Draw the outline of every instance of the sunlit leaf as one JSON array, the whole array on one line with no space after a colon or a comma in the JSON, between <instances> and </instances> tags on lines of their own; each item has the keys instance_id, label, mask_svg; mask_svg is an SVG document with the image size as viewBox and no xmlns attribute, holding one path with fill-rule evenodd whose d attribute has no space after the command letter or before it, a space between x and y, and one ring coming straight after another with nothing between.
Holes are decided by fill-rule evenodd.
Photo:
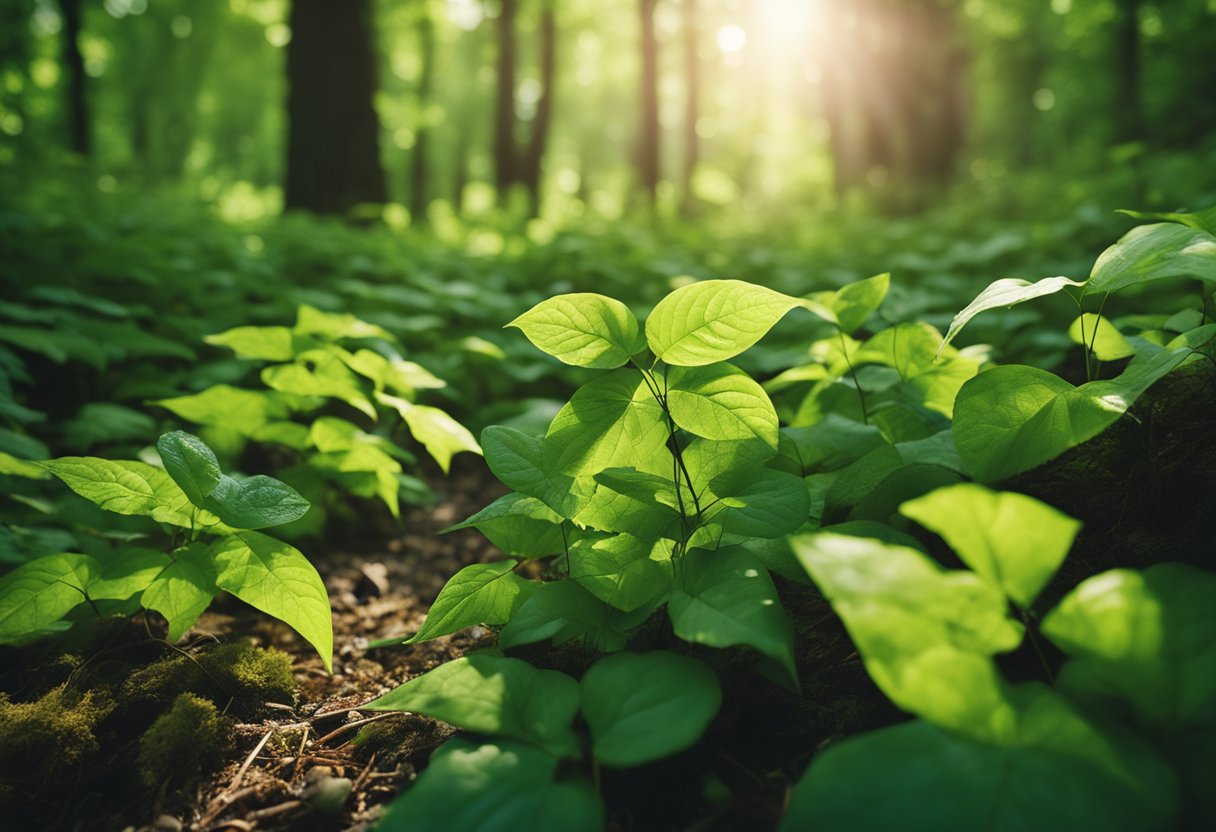
<instances>
[{"instance_id":1,"label":"sunlit leaf","mask_svg":"<svg viewBox=\"0 0 1216 832\"><path fill-rule=\"evenodd\" d=\"M674 291L657 304L645 323L646 341L657 358L671 365L698 366L729 359L753 345L790 310L801 304L800 300L764 287L736 280L707 280L684 286Z\"/></svg>"}]
</instances>

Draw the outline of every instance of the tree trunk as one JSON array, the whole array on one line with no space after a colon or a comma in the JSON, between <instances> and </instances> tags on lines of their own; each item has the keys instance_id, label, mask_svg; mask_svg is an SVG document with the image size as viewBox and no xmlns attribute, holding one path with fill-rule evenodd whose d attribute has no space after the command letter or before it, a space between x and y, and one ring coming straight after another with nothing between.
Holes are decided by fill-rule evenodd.
<instances>
[{"instance_id":1,"label":"tree trunk","mask_svg":"<svg viewBox=\"0 0 1216 832\"><path fill-rule=\"evenodd\" d=\"M497 21L499 41L494 144L495 177L496 195L500 202L506 200L510 189L519 179L518 164L515 137L516 113L515 109L516 23L518 0L502 0L500 13Z\"/></svg>"},{"instance_id":2,"label":"tree trunk","mask_svg":"<svg viewBox=\"0 0 1216 832\"><path fill-rule=\"evenodd\" d=\"M429 200L427 171L428 167L428 143L430 127L427 120L433 87L435 42L434 24L425 0L419 12L418 34L421 57L421 70L417 95L419 118L415 133L415 140L410 159L409 208L412 220L416 222L425 222Z\"/></svg>"},{"instance_id":3,"label":"tree trunk","mask_svg":"<svg viewBox=\"0 0 1216 832\"><path fill-rule=\"evenodd\" d=\"M1121 141L1130 141L1141 137L1143 132L1140 86L1140 48L1139 15L1140 0L1119 0L1119 17L1117 21L1115 54L1117 62L1116 73L1117 85L1115 107L1116 138Z\"/></svg>"},{"instance_id":4,"label":"tree trunk","mask_svg":"<svg viewBox=\"0 0 1216 832\"><path fill-rule=\"evenodd\" d=\"M640 97L641 107L637 153L637 160L640 184L644 194L652 206L655 202L660 173L660 137L658 83L658 47L654 18L657 0L640 0L640 19L641 25L640 42L641 56Z\"/></svg>"},{"instance_id":5,"label":"tree trunk","mask_svg":"<svg viewBox=\"0 0 1216 832\"><path fill-rule=\"evenodd\" d=\"M686 216L694 215L696 209L694 187L695 176L700 153L697 125L700 113L700 66L698 49L700 37L697 0L684 0L684 40L685 83L686 89L684 126L684 191L680 210Z\"/></svg>"},{"instance_id":6,"label":"tree trunk","mask_svg":"<svg viewBox=\"0 0 1216 832\"><path fill-rule=\"evenodd\" d=\"M291 39L287 47L288 113L289 121L285 202L286 209L302 209L324 214L345 212L357 204L387 202L387 190L379 153L379 122L372 103L376 87L375 56L369 0L293 0L290 13Z\"/></svg>"},{"instance_id":7,"label":"tree trunk","mask_svg":"<svg viewBox=\"0 0 1216 832\"><path fill-rule=\"evenodd\" d=\"M526 152L522 179L528 192L531 216L539 216L541 207L541 173L543 158L547 145L551 119L556 63L556 29L554 7L554 0L544 0L540 21L540 77L541 91L533 121L529 145Z\"/></svg>"},{"instance_id":8,"label":"tree trunk","mask_svg":"<svg viewBox=\"0 0 1216 832\"><path fill-rule=\"evenodd\" d=\"M82 29L82 0L59 0L63 19L63 60L67 68L67 104L69 124L69 146L73 152L86 156L91 153L91 130L86 93L86 76L83 58L79 45L79 39Z\"/></svg>"}]
</instances>

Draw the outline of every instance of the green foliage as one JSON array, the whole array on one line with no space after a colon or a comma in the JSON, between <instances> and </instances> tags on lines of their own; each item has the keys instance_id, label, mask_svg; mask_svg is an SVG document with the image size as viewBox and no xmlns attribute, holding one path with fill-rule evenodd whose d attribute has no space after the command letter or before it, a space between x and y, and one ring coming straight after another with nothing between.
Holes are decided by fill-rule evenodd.
<instances>
[{"instance_id":1,"label":"green foliage","mask_svg":"<svg viewBox=\"0 0 1216 832\"><path fill-rule=\"evenodd\" d=\"M64 776L77 766L90 764L99 750L97 735L98 724L115 708L112 701L91 691L82 694L60 685L31 702L11 702L6 695L0 695L0 782L10 787L39 788L43 783ZM0 789L0 807L7 801L6 789Z\"/></svg>"},{"instance_id":2,"label":"green foliage","mask_svg":"<svg viewBox=\"0 0 1216 832\"><path fill-rule=\"evenodd\" d=\"M327 593L317 572L296 548L253 530L295 521L308 510L309 504L287 485L264 475L238 481L222 472L214 452L198 438L180 431L163 435L157 444L165 470L140 462L114 461L89 457L64 458L39 463L85 499L112 513L143 516L177 527L164 551L130 547L106 554L104 561L78 553L55 553L38 558L0 578L0 643L20 643L72 626L65 616L86 603L100 616L94 601L138 599L140 607L161 613L169 623L169 639L175 641L189 629L221 589L292 626L317 649L327 669L331 668L332 622ZM216 538L209 542L199 539L203 534Z\"/></svg>"}]
</instances>

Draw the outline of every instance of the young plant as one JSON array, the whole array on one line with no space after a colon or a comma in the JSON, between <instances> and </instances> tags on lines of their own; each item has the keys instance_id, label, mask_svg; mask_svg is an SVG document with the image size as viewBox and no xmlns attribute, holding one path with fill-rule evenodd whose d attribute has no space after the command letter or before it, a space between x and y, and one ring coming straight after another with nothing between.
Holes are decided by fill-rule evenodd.
<instances>
[{"instance_id":1,"label":"young plant","mask_svg":"<svg viewBox=\"0 0 1216 832\"><path fill-rule=\"evenodd\" d=\"M223 473L213 451L197 437L178 431L161 436L156 445L164 468L142 462L71 456L33 464L49 472L82 497L111 513L151 518L169 539L162 545L125 546L96 556L67 552L42 556L0 577L0 644L22 643L71 628L76 615L128 614L142 609L156 611L168 621L168 639L176 642L223 589L254 607L287 623L315 647L327 670L332 666L332 622L328 597L317 571L297 549L258 530L296 521L309 510L309 503L288 485L264 475L238 479Z\"/></svg>"},{"instance_id":2,"label":"young plant","mask_svg":"<svg viewBox=\"0 0 1216 832\"><path fill-rule=\"evenodd\" d=\"M945 570L919 549L822 531L792 539L796 556L842 618L877 686L898 706L919 719L836 743L815 758L796 789L782 828L904 829L910 823L940 830L1064 828L1163 829L1198 819L1181 815L1183 806L1203 806L1202 772L1210 768L1212 748L1207 736L1216 719L1216 656L1209 647L1216 634L1216 575L1168 563L1144 571L1114 570L1086 580L1037 623L1033 604L1065 557L1081 524L1030 498L967 484L940 489L901 506L901 513L944 538L970 570ZM993 657L1016 649L1027 638L1043 662L1043 681L1012 684L1000 674ZM1071 657L1054 679L1038 639L1046 638Z\"/></svg>"},{"instance_id":3,"label":"young plant","mask_svg":"<svg viewBox=\"0 0 1216 832\"><path fill-rule=\"evenodd\" d=\"M463 451L481 453L474 436L442 409L415 402L420 391L444 387L445 383L419 365L401 358L396 340L388 331L350 315L329 313L302 304L295 326L239 327L208 337L206 342L231 349L240 358L266 363L259 376L268 389L251 390L220 384L197 393L156 402L178 416L205 427L204 434L233 457L248 441L277 444L298 453L300 461L279 473L304 492L320 496L326 482L360 498L378 497L398 518L400 493L405 487L423 495L428 491L421 481L405 474L403 464L416 463L416 457L393 440L393 429L402 423L446 473L453 455ZM358 413L355 421L327 412L332 401ZM379 423L378 432L366 432L360 424ZM314 515L313 526L323 523L324 512Z\"/></svg>"}]
</instances>

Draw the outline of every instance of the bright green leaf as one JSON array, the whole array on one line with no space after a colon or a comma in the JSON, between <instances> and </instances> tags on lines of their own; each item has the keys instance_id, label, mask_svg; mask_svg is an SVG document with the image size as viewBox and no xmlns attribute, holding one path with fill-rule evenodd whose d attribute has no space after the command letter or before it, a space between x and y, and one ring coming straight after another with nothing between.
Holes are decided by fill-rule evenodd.
<instances>
[{"instance_id":1,"label":"bright green leaf","mask_svg":"<svg viewBox=\"0 0 1216 832\"><path fill-rule=\"evenodd\" d=\"M519 328L536 347L567 364L588 368L609 369L623 366L640 347L638 322L629 308L619 301L595 293L576 293L561 295L544 301L506 325Z\"/></svg>"},{"instance_id":2,"label":"bright green leaf","mask_svg":"<svg viewBox=\"0 0 1216 832\"><path fill-rule=\"evenodd\" d=\"M626 613L654 603L669 590L671 582L671 568L667 565L651 557L656 543L626 534L619 534L601 539L585 538L577 541L570 547L570 578L604 602Z\"/></svg>"},{"instance_id":3,"label":"bright green leaf","mask_svg":"<svg viewBox=\"0 0 1216 832\"><path fill-rule=\"evenodd\" d=\"M125 600L146 589L172 562L171 557L163 552L144 548L133 547L110 553L99 561L101 567L100 574L88 584L87 589L90 598L97 600Z\"/></svg>"},{"instance_id":4,"label":"bright green leaf","mask_svg":"<svg viewBox=\"0 0 1216 832\"><path fill-rule=\"evenodd\" d=\"M168 639L175 642L191 627L210 603L219 588L216 584L216 567L213 556L205 544L195 543L172 552L172 564L162 570L142 594L140 603L145 608L161 613L169 623Z\"/></svg>"},{"instance_id":5,"label":"bright green leaf","mask_svg":"<svg viewBox=\"0 0 1216 832\"><path fill-rule=\"evenodd\" d=\"M535 558L556 554L564 550L560 516L537 498L517 493L511 493L499 498L488 506L462 522L445 529L441 534L467 528L476 528L504 553L519 557Z\"/></svg>"},{"instance_id":6,"label":"bright green leaf","mask_svg":"<svg viewBox=\"0 0 1216 832\"><path fill-rule=\"evenodd\" d=\"M473 435L462 425L440 408L414 404L402 398L385 394L377 394L377 400L396 409L406 423L413 437L424 446L446 475L449 471L452 455L464 451L480 454L481 449Z\"/></svg>"},{"instance_id":7,"label":"bright green leaf","mask_svg":"<svg viewBox=\"0 0 1216 832\"><path fill-rule=\"evenodd\" d=\"M37 558L0 577L0 644L20 644L52 629L54 624L86 600L85 587L100 574L101 568L97 561L85 555L60 553Z\"/></svg>"},{"instance_id":8,"label":"bright green leaf","mask_svg":"<svg viewBox=\"0 0 1216 832\"><path fill-rule=\"evenodd\" d=\"M1135 348L1119 331L1113 324L1104 317L1089 313L1085 313L1073 321L1068 330L1069 337L1074 343L1092 348L1094 356L1101 361L1113 361L1129 357L1135 354Z\"/></svg>"},{"instance_id":9,"label":"bright green leaf","mask_svg":"<svg viewBox=\"0 0 1216 832\"><path fill-rule=\"evenodd\" d=\"M196 519L201 525L213 517L202 511L195 511L185 494L165 471L142 462L120 460L116 461L89 457L63 457L58 459L39 463L77 493L105 510L120 514L150 516L160 522L190 528Z\"/></svg>"},{"instance_id":10,"label":"bright green leaf","mask_svg":"<svg viewBox=\"0 0 1216 832\"><path fill-rule=\"evenodd\" d=\"M470 626L481 624L504 625L535 590L538 585L514 573L515 562L509 561L499 563L473 564L462 569L447 582L432 605L422 627L404 643L417 643L453 633Z\"/></svg>"},{"instance_id":11,"label":"bright green leaf","mask_svg":"<svg viewBox=\"0 0 1216 832\"><path fill-rule=\"evenodd\" d=\"M757 437L773 448L777 447L778 421L776 412L766 393L750 376L730 364L718 363L707 366L672 368L667 377L667 399L672 418L678 426L698 436L714 440L743 440Z\"/></svg>"},{"instance_id":12,"label":"bright green leaf","mask_svg":"<svg viewBox=\"0 0 1216 832\"><path fill-rule=\"evenodd\" d=\"M279 480L263 475L237 480L222 474L219 483L204 501L204 506L220 518L222 522L234 529L258 529L281 525L300 519L309 511L310 503L289 486Z\"/></svg>"},{"instance_id":13,"label":"bright green leaf","mask_svg":"<svg viewBox=\"0 0 1216 832\"><path fill-rule=\"evenodd\" d=\"M197 437L182 431L175 431L161 436L155 444L167 472L195 506L206 507L203 502L221 481L221 469L216 456L204 442Z\"/></svg>"},{"instance_id":14,"label":"bright green leaf","mask_svg":"<svg viewBox=\"0 0 1216 832\"><path fill-rule=\"evenodd\" d=\"M972 318L981 312L1002 307L1007 307L1037 298L1053 294L1069 286L1084 286L1084 281L1075 281L1065 277L1051 277L1042 279L1034 283L1016 278L1008 278L995 281L980 293L971 303L955 316L940 346L939 351L946 347Z\"/></svg>"},{"instance_id":15,"label":"bright green leaf","mask_svg":"<svg viewBox=\"0 0 1216 832\"><path fill-rule=\"evenodd\" d=\"M699 366L729 359L752 346L790 310L802 304L800 300L764 287L736 280L706 280L676 289L656 305L645 324L646 340L655 356L668 364L682 366Z\"/></svg>"},{"instance_id":16,"label":"bright green leaf","mask_svg":"<svg viewBox=\"0 0 1216 832\"><path fill-rule=\"evenodd\" d=\"M554 465L542 451L541 440L517 430L500 426L490 426L483 431L481 441L487 464L496 477L505 485L514 490L539 499L563 517L572 518L591 497L593 483L576 479L552 469Z\"/></svg>"},{"instance_id":17,"label":"bright green leaf","mask_svg":"<svg viewBox=\"0 0 1216 832\"><path fill-rule=\"evenodd\" d=\"M204 341L209 344L227 347L241 357L278 362L291 361L296 352L293 333L289 328L278 326L261 327L253 326L242 326L227 330L221 333L205 336Z\"/></svg>"},{"instance_id":18,"label":"bright green leaf","mask_svg":"<svg viewBox=\"0 0 1216 832\"><path fill-rule=\"evenodd\" d=\"M1085 288L1085 293L1109 293L1130 286L1167 278L1192 277L1216 283L1216 238L1211 233L1175 223L1160 223L1138 226L1130 231L1098 257Z\"/></svg>"},{"instance_id":19,"label":"bright green leaf","mask_svg":"<svg viewBox=\"0 0 1216 832\"><path fill-rule=\"evenodd\" d=\"M623 369L602 376L583 385L553 419L544 440L545 452L551 458L554 469L570 475L590 475L608 468L632 465L636 460L664 459L670 464L670 455L665 451L668 432L664 413L638 370Z\"/></svg>"},{"instance_id":20,"label":"bright green leaf","mask_svg":"<svg viewBox=\"0 0 1216 832\"><path fill-rule=\"evenodd\" d=\"M550 639L559 644L583 637L601 652L611 652L623 649L632 630L641 625L652 610L647 605L626 614L601 601L574 581L564 580L542 585L520 608L500 633L498 643L504 650Z\"/></svg>"}]
</instances>

